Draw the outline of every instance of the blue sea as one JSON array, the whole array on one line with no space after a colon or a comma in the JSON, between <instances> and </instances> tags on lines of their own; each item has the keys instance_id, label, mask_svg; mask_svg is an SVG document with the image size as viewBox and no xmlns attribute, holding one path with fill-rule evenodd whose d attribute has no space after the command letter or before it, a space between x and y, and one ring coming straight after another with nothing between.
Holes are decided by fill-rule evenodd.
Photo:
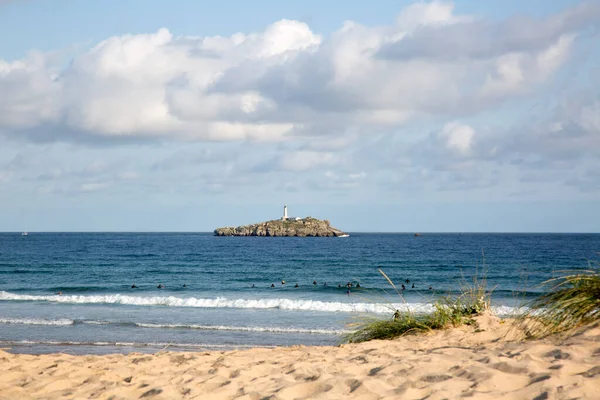
<instances>
[{"instance_id":1,"label":"blue sea","mask_svg":"<svg viewBox=\"0 0 600 400\"><path fill-rule=\"evenodd\" d=\"M0 347L9 347L13 352L40 353L62 351L72 353L154 352L161 349L180 350L223 349L298 345L334 345L340 342L352 323L366 316L390 317L396 308L430 312L432 302L440 296L455 293L476 274L487 277L489 288L493 288L494 311L500 315L510 315L526 301L542 293L540 283L559 271L588 267L588 262L597 263L600 249L600 234L421 234L352 234L346 238L292 238L216 237L209 233L30 233L27 237L17 233L1 233L0 238ZM378 270L383 270L401 291L400 297Z\"/></svg>"}]
</instances>

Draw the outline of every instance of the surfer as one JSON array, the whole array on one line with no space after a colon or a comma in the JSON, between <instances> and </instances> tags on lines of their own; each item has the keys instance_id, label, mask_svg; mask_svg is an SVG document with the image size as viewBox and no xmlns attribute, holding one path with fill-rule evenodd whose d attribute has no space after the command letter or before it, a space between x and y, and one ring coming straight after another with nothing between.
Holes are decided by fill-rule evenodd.
<instances>
[{"instance_id":1,"label":"surfer","mask_svg":"<svg viewBox=\"0 0 600 400\"><path fill-rule=\"evenodd\" d=\"M133 289L138 288L135 284L132 284L131 288Z\"/></svg>"}]
</instances>

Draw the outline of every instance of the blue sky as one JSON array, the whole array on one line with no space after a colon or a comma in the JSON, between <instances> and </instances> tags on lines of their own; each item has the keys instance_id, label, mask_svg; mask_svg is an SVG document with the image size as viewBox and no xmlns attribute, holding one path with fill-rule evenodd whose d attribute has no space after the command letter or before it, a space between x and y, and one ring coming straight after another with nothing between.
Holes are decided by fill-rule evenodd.
<instances>
[{"instance_id":1,"label":"blue sky","mask_svg":"<svg viewBox=\"0 0 600 400\"><path fill-rule=\"evenodd\" d=\"M0 231L210 231L218 226L250 223L278 217L285 202L293 214L330 219L335 226L350 231L431 231L598 232L600 227L600 50L597 45L600 22L599 1L391 1L366 2L269 1L164 1L0 0L0 157Z\"/></svg>"}]
</instances>

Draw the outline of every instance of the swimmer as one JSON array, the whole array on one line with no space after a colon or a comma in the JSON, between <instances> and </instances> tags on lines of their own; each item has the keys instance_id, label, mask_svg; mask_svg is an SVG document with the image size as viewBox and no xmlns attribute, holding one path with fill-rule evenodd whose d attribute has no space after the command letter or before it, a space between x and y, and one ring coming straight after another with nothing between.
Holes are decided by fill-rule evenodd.
<instances>
[{"instance_id":1,"label":"swimmer","mask_svg":"<svg viewBox=\"0 0 600 400\"><path fill-rule=\"evenodd\" d=\"M432 285L431 287L430 285L429 290L433 290Z\"/></svg>"},{"instance_id":2,"label":"swimmer","mask_svg":"<svg viewBox=\"0 0 600 400\"><path fill-rule=\"evenodd\" d=\"M62 292L60 291L55 294L59 295L62 295Z\"/></svg>"},{"instance_id":3,"label":"swimmer","mask_svg":"<svg viewBox=\"0 0 600 400\"><path fill-rule=\"evenodd\" d=\"M299 286L297 282L294 287L297 288L299 288Z\"/></svg>"},{"instance_id":4,"label":"swimmer","mask_svg":"<svg viewBox=\"0 0 600 400\"><path fill-rule=\"evenodd\" d=\"M338 284L338 288L341 288L341 284Z\"/></svg>"},{"instance_id":5,"label":"swimmer","mask_svg":"<svg viewBox=\"0 0 600 400\"><path fill-rule=\"evenodd\" d=\"M324 284L325 287L328 286L326 281Z\"/></svg>"},{"instance_id":6,"label":"swimmer","mask_svg":"<svg viewBox=\"0 0 600 400\"><path fill-rule=\"evenodd\" d=\"M133 289L138 288L135 284L132 284L131 288Z\"/></svg>"},{"instance_id":7,"label":"swimmer","mask_svg":"<svg viewBox=\"0 0 600 400\"><path fill-rule=\"evenodd\" d=\"M405 282L408 284L410 283L410 280L408 279L407 278Z\"/></svg>"},{"instance_id":8,"label":"swimmer","mask_svg":"<svg viewBox=\"0 0 600 400\"><path fill-rule=\"evenodd\" d=\"M187 284L184 283L183 286L185 289L187 286Z\"/></svg>"},{"instance_id":9,"label":"swimmer","mask_svg":"<svg viewBox=\"0 0 600 400\"><path fill-rule=\"evenodd\" d=\"M414 289L415 288L415 284L413 283L411 288Z\"/></svg>"},{"instance_id":10,"label":"swimmer","mask_svg":"<svg viewBox=\"0 0 600 400\"><path fill-rule=\"evenodd\" d=\"M283 279L281 282L282 285L285 285L286 283L285 279L284 281Z\"/></svg>"},{"instance_id":11,"label":"swimmer","mask_svg":"<svg viewBox=\"0 0 600 400\"><path fill-rule=\"evenodd\" d=\"M250 287L255 288L255 284L251 284L253 285Z\"/></svg>"},{"instance_id":12,"label":"swimmer","mask_svg":"<svg viewBox=\"0 0 600 400\"><path fill-rule=\"evenodd\" d=\"M404 284L402 284L401 287L402 290L405 290L406 288Z\"/></svg>"},{"instance_id":13,"label":"swimmer","mask_svg":"<svg viewBox=\"0 0 600 400\"><path fill-rule=\"evenodd\" d=\"M164 285L160 284L156 287L159 289L163 289L164 287Z\"/></svg>"},{"instance_id":14,"label":"swimmer","mask_svg":"<svg viewBox=\"0 0 600 400\"><path fill-rule=\"evenodd\" d=\"M272 283L270 287L273 288L276 286L273 284Z\"/></svg>"},{"instance_id":15,"label":"swimmer","mask_svg":"<svg viewBox=\"0 0 600 400\"><path fill-rule=\"evenodd\" d=\"M352 283L350 282L349 282L346 284L347 288L351 288L352 287Z\"/></svg>"},{"instance_id":16,"label":"swimmer","mask_svg":"<svg viewBox=\"0 0 600 400\"><path fill-rule=\"evenodd\" d=\"M349 297L351 293L350 289L347 289L347 294Z\"/></svg>"},{"instance_id":17,"label":"swimmer","mask_svg":"<svg viewBox=\"0 0 600 400\"><path fill-rule=\"evenodd\" d=\"M315 279L313 282L313 285L317 285L317 283Z\"/></svg>"},{"instance_id":18,"label":"swimmer","mask_svg":"<svg viewBox=\"0 0 600 400\"><path fill-rule=\"evenodd\" d=\"M356 288L361 288L360 283L357 283Z\"/></svg>"}]
</instances>

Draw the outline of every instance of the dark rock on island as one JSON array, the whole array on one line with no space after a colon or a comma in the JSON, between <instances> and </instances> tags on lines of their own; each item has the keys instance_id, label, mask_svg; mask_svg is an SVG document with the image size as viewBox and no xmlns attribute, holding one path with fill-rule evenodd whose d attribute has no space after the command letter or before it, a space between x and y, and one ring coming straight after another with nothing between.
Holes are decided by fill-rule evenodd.
<instances>
[{"instance_id":1,"label":"dark rock on island","mask_svg":"<svg viewBox=\"0 0 600 400\"><path fill-rule=\"evenodd\" d=\"M214 236L253 236L276 237L344 237L349 234L330 226L329 220L321 220L307 216L306 218L286 219L273 220L260 223L243 226L218 228L214 230Z\"/></svg>"}]
</instances>

